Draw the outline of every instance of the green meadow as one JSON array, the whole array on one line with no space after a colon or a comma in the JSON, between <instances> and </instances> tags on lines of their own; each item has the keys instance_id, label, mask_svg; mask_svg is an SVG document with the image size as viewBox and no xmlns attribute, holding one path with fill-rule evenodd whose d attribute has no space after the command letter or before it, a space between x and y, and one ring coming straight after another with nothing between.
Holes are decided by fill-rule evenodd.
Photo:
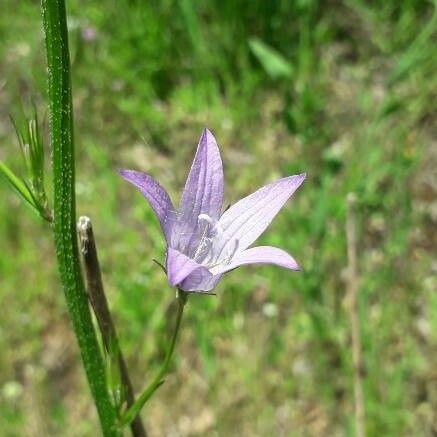
<instances>
[{"instance_id":1,"label":"green meadow","mask_svg":"<svg viewBox=\"0 0 437 437\"><path fill-rule=\"evenodd\" d=\"M435 1L407 0L308 0L240 1L149 0L67 1L72 70L77 177L77 212L93 221L107 296L136 391L140 392L161 365L174 319L174 293L154 258L162 262L165 248L158 221L141 195L116 174L120 167L151 173L178 201L202 129L207 126L214 134L222 151L227 205L280 177L305 172L308 178L257 242L290 251L302 268L296 273L273 266L247 266L226 274L212 296L190 296L173 364L166 381L141 413L150 436L355 436L356 432L351 329L346 228L348 194L353 192L357 263L357 316L361 338L359 376L363 391L366 436L434 436L437 432L437 301L436 258L437 191L436 100L437 95L436 10ZM18 198L4 177L0 177L0 436L98 436L97 415L90 396L59 281L51 229ZM0 18L0 158L18 174L25 174L11 117L20 125L35 104L44 129L48 193L52 202L49 140L47 134L46 64L39 2L2 0Z\"/></svg>"}]
</instances>

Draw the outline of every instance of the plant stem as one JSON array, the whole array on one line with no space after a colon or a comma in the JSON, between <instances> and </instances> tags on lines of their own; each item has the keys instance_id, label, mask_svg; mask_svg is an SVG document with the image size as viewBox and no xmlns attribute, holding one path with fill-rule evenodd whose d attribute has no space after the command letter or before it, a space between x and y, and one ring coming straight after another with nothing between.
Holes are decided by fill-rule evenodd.
<instances>
[{"instance_id":1,"label":"plant stem","mask_svg":"<svg viewBox=\"0 0 437 437\"><path fill-rule=\"evenodd\" d=\"M115 364L118 368L121 379L122 388L126 398L127 407L131 406L135 400L133 388L128 372L127 366L124 357L120 348L116 331L109 309L103 285L100 266L97 253L97 249L91 221L89 217L81 216L77 225L86 279L88 295L99 326L105 348L109 355L114 358ZM136 415L130 425L133 437L146 437L146 433L140 415Z\"/></svg>"},{"instance_id":2,"label":"plant stem","mask_svg":"<svg viewBox=\"0 0 437 437\"><path fill-rule=\"evenodd\" d=\"M166 354L162 367L150 385L142 392L130 409L128 409L123 418L122 423L126 424L130 423L153 394L164 382L163 378L167 373L172 358L181 324L184 309L187 299L187 294L181 290L178 290L177 297L178 307L175 326L169 347Z\"/></svg>"},{"instance_id":3,"label":"plant stem","mask_svg":"<svg viewBox=\"0 0 437 437\"><path fill-rule=\"evenodd\" d=\"M355 433L356 437L365 437L365 415L363 389L363 367L361 345L358 306L358 285L357 262L357 250L354 208L355 198L353 194L349 193L347 197L346 231L347 247L348 268L347 297L349 317L350 318L353 368L354 401L355 411Z\"/></svg>"},{"instance_id":4,"label":"plant stem","mask_svg":"<svg viewBox=\"0 0 437 437\"><path fill-rule=\"evenodd\" d=\"M105 368L93 323L83 281L81 274L76 232L75 205L75 169L73 135L73 118L67 24L64 0L42 0L42 11L45 37L48 72L50 135L53 160L54 202L54 237L61 282L63 287L69 313L77 339L89 386L96 406L104 436L119 436L116 411L111 402L106 383Z\"/></svg>"}]
</instances>

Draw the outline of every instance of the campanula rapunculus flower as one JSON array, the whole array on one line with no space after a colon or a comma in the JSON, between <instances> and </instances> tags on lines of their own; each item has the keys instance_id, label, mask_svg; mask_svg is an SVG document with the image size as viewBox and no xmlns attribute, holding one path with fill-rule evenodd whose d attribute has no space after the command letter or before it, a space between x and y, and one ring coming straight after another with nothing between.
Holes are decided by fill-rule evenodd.
<instances>
[{"instance_id":1,"label":"campanula rapunculus flower","mask_svg":"<svg viewBox=\"0 0 437 437\"><path fill-rule=\"evenodd\" d=\"M158 218L167 244L165 266L169 284L187 292L208 292L214 288L224 273L246 264L274 264L292 270L299 270L298 264L289 254L278 248L267 246L249 247L264 231L285 203L305 179L305 174L296 175L283 178L264 186L236 203L222 213L223 193L224 186L222 162L216 141L210 130L204 129L200 138L196 154L186 181L178 209L174 207L165 189L150 176L141 172L129 170L121 170L120 175L126 180L136 186L148 201Z\"/></svg>"}]
</instances>

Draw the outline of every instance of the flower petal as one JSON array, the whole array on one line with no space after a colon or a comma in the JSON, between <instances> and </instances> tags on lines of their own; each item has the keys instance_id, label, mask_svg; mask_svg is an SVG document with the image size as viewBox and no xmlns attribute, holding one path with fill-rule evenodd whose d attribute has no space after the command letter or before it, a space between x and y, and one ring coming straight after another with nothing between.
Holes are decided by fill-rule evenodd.
<instances>
[{"instance_id":1,"label":"flower petal","mask_svg":"<svg viewBox=\"0 0 437 437\"><path fill-rule=\"evenodd\" d=\"M245 250L235 255L235 256L229 264L222 264L212 269L212 273L218 275L234 269L242 265L251 264L274 264L288 269L298 271L299 267L296 261L288 253L281 249L269 246L259 246Z\"/></svg>"},{"instance_id":2,"label":"flower petal","mask_svg":"<svg viewBox=\"0 0 437 437\"><path fill-rule=\"evenodd\" d=\"M132 184L139 189L139 190L148 201L158 218L163 232L167 241L170 239L171 224L171 218L174 208L167 192L159 183L150 176L141 172L130 170L119 170L119 173L124 179Z\"/></svg>"},{"instance_id":3,"label":"flower petal","mask_svg":"<svg viewBox=\"0 0 437 437\"><path fill-rule=\"evenodd\" d=\"M179 225L174 237L172 246L181 248L184 253L190 253L190 246L195 243L198 232L198 218L200 214L206 214L214 221L218 220L222 206L223 194L223 172L220 154L215 138L208 129L204 129L200 138L196 154L193 162L181 197L178 221Z\"/></svg>"},{"instance_id":4,"label":"flower petal","mask_svg":"<svg viewBox=\"0 0 437 437\"><path fill-rule=\"evenodd\" d=\"M176 250L171 248L167 249L166 263L166 267L167 275L169 283L172 287L179 285L189 275L195 270L201 267L198 263Z\"/></svg>"},{"instance_id":5,"label":"flower petal","mask_svg":"<svg viewBox=\"0 0 437 437\"><path fill-rule=\"evenodd\" d=\"M188 292L206 292L214 288L221 276L222 275L217 275L213 276L208 269L193 260L185 255L174 249L168 247L167 251L166 262L166 266L168 281L172 287L176 286L181 289Z\"/></svg>"},{"instance_id":6,"label":"flower petal","mask_svg":"<svg viewBox=\"0 0 437 437\"><path fill-rule=\"evenodd\" d=\"M302 183L307 175L301 174L280 179L259 189L259 190L242 199L228 209L219 220L218 226L221 230L221 234L215 241L213 250L217 259L222 260L233 255L236 251L241 252L253 243L264 231L284 204Z\"/></svg>"},{"instance_id":7,"label":"flower petal","mask_svg":"<svg viewBox=\"0 0 437 437\"><path fill-rule=\"evenodd\" d=\"M181 289L187 292L197 292L201 293L210 291L216 286L222 275L220 274L214 275L208 270L204 266L193 271L180 285Z\"/></svg>"}]
</instances>

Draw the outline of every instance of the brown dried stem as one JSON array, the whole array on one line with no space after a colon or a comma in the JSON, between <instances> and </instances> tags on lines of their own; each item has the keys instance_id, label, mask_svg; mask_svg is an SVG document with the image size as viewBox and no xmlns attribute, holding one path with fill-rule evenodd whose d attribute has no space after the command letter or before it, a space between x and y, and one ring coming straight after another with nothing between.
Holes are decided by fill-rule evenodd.
<instances>
[{"instance_id":1,"label":"brown dried stem","mask_svg":"<svg viewBox=\"0 0 437 437\"><path fill-rule=\"evenodd\" d=\"M86 279L87 288L89 299L95 315L101 333L104 346L108 354L118 354L118 363L121 381L125 394L127 409L133 404L135 400L133 388L128 372L126 362L120 349L116 332L111 316L104 291L101 273L93 231L91 220L86 215L79 218L77 226ZM137 415L130 425L133 437L146 437L147 435L139 414Z\"/></svg>"}]
</instances>

